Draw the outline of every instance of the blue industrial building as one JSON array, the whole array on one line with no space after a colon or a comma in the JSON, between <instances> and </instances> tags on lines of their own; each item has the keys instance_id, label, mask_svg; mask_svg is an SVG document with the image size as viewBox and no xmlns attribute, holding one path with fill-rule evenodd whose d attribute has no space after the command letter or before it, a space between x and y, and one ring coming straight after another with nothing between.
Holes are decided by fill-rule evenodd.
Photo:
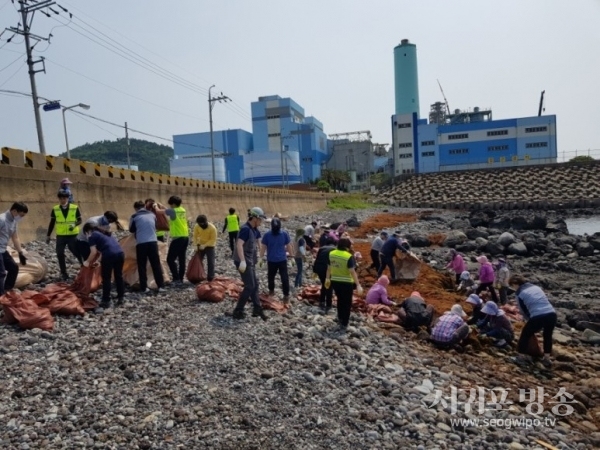
<instances>
[{"instance_id":1,"label":"blue industrial building","mask_svg":"<svg viewBox=\"0 0 600 450\"><path fill-rule=\"evenodd\" d=\"M234 183L248 183L261 186L306 183L320 177L322 163L326 160L327 142L322 123L313 117L305 117L303 108L290 98L284 98L274 95L260 98L251 104L253 133L239 129L214 131L213 135L215 159L215 181ZM171 163L171 174L175 175L212 180L212 163L209 132L173 135L175 156Z\"/></svg>"},{"instance_id":2,"label":"blue industrial building","mask_svg":"<svg viewBox=\"0 0 600 450\"><path fill-rule=\"evenodd\" d=\"M451 114L446 103L438 102L432 105L428 121L419 117L416 46L403 39L394 50L395 82L395 99L396 113L392 117L392 175L501 167L537 164L555 163L557 157L556 116L552 115L500 120L492 120L492 110L475 108L471 111L456 110Z\"/></svg>"}]
</instances>

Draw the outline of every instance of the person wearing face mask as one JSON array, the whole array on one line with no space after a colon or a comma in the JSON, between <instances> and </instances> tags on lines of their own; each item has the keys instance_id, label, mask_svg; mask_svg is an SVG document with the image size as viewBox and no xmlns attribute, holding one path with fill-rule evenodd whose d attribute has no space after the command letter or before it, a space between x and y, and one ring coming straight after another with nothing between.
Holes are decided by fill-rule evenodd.
<instances>
[{"instance_id":1,"label":"person wearing face mask","mask_svg":"<svg viewBox=\"0 0 600 450\"><path fill-rule=\"evenodd\" d=\"M17 230L17 224L28 212L28 208L26 204L22 202L15 202L8 211L0 214L0 295L4 295L6 291L13 289L19 272L19 268L6 248L10 239L12 240L15 249L18 253L20 265L26 265L27 261L26 254L21 245Z\"/></svg>"},{"instance_id":2,"label":"person wearing face mask","mask_svg":"<svg viewBox=\"0 0 600 450\"><path fill-rule=\"evenodd\" d=\"M118 221L118 216L116 212L112 211L106 211L103 215L90 217L86 220L83 225L89 224L103 231L110 231L110 224L114 223L119 231L123 231L123 228ZM77 241L78 249L82 259L84 260L88 259L90 252L90 246L87 237L82 228L77 237Z\"/></svg>"},{"instance_id":3,"label":"person wearing face mask","mask_svg":"<svg viewBox=\"0 0 600 450\"><path fill-rule=\"evenodd\" d=\"M196 219L196 224L193 231L193 244L199 252L200 258L203 262L205 255L207 260L207 279L209 282L213 280L215 276L215 249L217 238L217 230L214 224L208 222L206 215L198 215Z\"/></svg>"},{"instance_id":4,"label":"person wearing face mask","mask_svg":"<svg viewBox=\"0 0 600 450\"><path fill-rule=\"evenodd\" d=\"M116 306L122 305L124 301L124 283L123 276L124 254L123 250L115 238L111 235L110 231L95 226L87 222L83 227L83 232L86 236L90 246L90 253L87 259L83 263L83 267L90 267L94 262L99 252L100 254L99 260L101 265L102 283L102 299L99 307L103 309L109 308L111 304L111 280L114 274L114 279L117 291L117 299Z\"/></svg>"},{"instance_id":5,"label":"person wearing face mask","mask_svg":"<svg viewBox=\"0 0 600 450\"><path fill-rule=\"evenodd\" d=\"M262 308L259 297L259 284L255 269L258 259L258 244L261 237L261 232L257 229L266 217L262 209L258 207L254 207L248 210L248 220L241 228L236 241L236 245L233 259L236 267L240 273L244 286L232 315L234 319L242 319L245 317L244 308L248 300L252 301L254 307L252 317L260 317L266 321L267 317Z\"/></svg>"},{"instance_id":6,"label":"person wearing face mask","mask_svg":"<svg viewBox=\"0 0 600 450\"><path fill-rule=\"evenodd\" d=\"M83 262L78 248L77 239L79 232L78 226L82 223L81 212L79 206L73 203L69 203L69 193L64 190L59 190L58 193L59 204L54 206L51 213L51 218L47 232L46 243L50 244L50 237L56 224L56 252L62 278L65 282L69 277L67 272L66 263L65 248L68 247L71 253L76 257L80 264Z\"/></svg>"}]
</instances>

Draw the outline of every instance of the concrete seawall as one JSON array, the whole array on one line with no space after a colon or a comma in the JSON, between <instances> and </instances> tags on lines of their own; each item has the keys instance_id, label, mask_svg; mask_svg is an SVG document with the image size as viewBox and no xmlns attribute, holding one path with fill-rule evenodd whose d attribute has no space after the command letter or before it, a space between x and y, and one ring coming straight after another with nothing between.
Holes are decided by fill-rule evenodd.
<instances>
[{"instance_id":1,"label":"concrete seawall","mask_svg":"<svg viewBox=\"0 0 600 450\"><path fill-rule=\"evenodd\" d=\"M405 207L457 209L481 209L508 210L523 209L546 210L600 207L600 161L586 163L568 163L540 166L470 171L451 172L417 175L380 191L377 198L381 201L393 205Z\"/></svg>"},{"instance_id":2,"label":"concrete seawall","mask_svg":"<svg viewBox=\"0 0 600 450\"><path fill-rule=\"evenodd\" d=\"M118 213L121 223L127 228L129 218L133 212L133 201L152 198L164 204L171 195L179 195L182 199L190 220L194 220L197 214L204 214L220 228L229 208L233 206L244 220L247 208L261 206L269 216L279 211L282 215L308 214L325 208L330 195L326 194L288 191L277 189L273 190L249 186L241 186L197 180L178 179L177 184L163 184L156 182L138 181L75 173L68 173L4 164L0 167L0 212L6 211L14 201L23 201L29 206L29 213L19 225L19 234L23 242L45 238L52 207L58 203L57 194L61 178L68 177L73 182L72 189L76 203L80 205L84 219L102 213L107 210L113 210Z\"/></svg>"}]
</instances>

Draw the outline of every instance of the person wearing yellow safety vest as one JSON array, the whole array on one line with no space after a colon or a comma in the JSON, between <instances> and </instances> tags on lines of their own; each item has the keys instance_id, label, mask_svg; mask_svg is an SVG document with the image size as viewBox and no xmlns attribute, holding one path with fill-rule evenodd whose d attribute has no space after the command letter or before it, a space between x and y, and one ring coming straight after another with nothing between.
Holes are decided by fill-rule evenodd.
<instances>
[{"instance_id":1,"label":"person wearing yellow safety vest","mask_svg":"<svg viewBox=\"0 0 600 450\"><path fill-rule=\"evenodd\" d=\"M340 238L337 244L337 248L329 253L329 263L326 276L325 285L326 289L332 288L337 297L337 309L338 319L340 326L339 331L343 333L346 331L349 321L352 302L352 295L355 285L359 296L363 293L355 268L356 264L354 257L351 251L351 241L346 238Z\"/></svg>"},{"instance_id":2,"label":"person wearing yellow safety vest","mask_svg":"<svg viewBox=\"0 0 600 450\"><path fill-rule=\"evenodd\" d=\"M231 207L229 210L229 215L226 216L222 232L227 231L229 236L229 245L233 255L234 250L234 246L240 229L240 222L239 217L236 213L235 215L236 209Z\"/></svg>"},{"instance_id":3,"label":"person wearing yellow safety vest","mask_svg":"<svg viewBox=\"0 0 600 450\"><path fill-rule=\"evenodd\" d=\"M51 213L51 218L47 232L46 243L50 244L50 237L55 226L56 226L56 251L62 279L66 281L69 277L67 272L66 263L65 248L68 247L71 253L76 257L81 265L83 262L77 244L77 236L79 232L78 226L82 223L81 212L77 205L69 202L69 193L64 190L59 190L58 193L59 204L54 206Z\"/></svg>"},{"instance_id":4,"label":"person wearing yellow safety vest","mask_svg":"<svg viewBox=\"0 0 600 450\"><path fill-rule=\"evenodd\" d=\"M157 240L161 242L165 242L165 237L166 231L157 231L156 234Z\"/></svg>"},{"instance_id":5,"label":"person wearing yellow safety vest","mask_svg":"<svg viewBox=\"0 0 600 450\"><path fill-rule=\"evenodd\" d=\"M169 207L165 211L169 219L169 232L171 240L168 251L167 258L167 263L171 272L174 284L183 284L186 266L186 254L189 241L189 228L187 219L186 210L181 206L182 200L179 196L171 196L168 200Z\"/></svg>"}]
</instances>

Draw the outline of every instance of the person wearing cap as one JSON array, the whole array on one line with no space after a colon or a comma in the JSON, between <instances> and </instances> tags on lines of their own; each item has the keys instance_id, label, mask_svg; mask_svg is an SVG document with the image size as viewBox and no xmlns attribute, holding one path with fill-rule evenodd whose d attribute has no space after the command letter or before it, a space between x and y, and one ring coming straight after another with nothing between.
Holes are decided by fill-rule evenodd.
<instances>
[{"instance_id":1,"label":"person wearing cap","mask_svg":"<svg viewBox=\"0 0 600 450\"><path fill-rule=\"evenodd\" d=\"M149 294L147 283L147 262L150 263L151 268L157 288L158 293L163 286L164 280L156 233L156 215L151 211L146 208L146 205L156 203L151 199L144 201L139 200L134 203L134 209L136 212L131 216L129 224L129 231L134 234L136 241L136 256L140 288L141 292L145 294Z\"/></svg>"},{"instance_id":2,"label":"person wearing cap","mask_svg":"<svg viewBox=\"0 0 600 450\"><path fill-rule=\"evenodd\" d=\"M439 346L443 348L450 348L456 346L468 336L470 331L468 324L464 320L467 316L459 304L456 304L452 306L451 310L440 317L433 328L431 335L431 341Z\"/></svg>"},{"instance_id":3,"label":"person wearing cap","mask_svg":"<svg viewBox=\"0 0 600 450\"><path fill-rule=\"evenodd\" d=\"M384 243L388 238L388 232L382 231L373 241L371 247L370 255L372 262L369 268L373 268L378 272L381 265L380 256L381 247L383 247Z\"/></svg>"},{"instance_id":4,"label":"person wearing cap","mask_svg":"<svg viewBox=\"0 0 600 450\"><path fill-rule=\"evenodd\" d=\"M73 203L69 203L69 193L61 188L58 193L59 204L54 206L52 210L47 232L46 243L49 243L52 232L56 225L56 252L62 279L66 281L69 277L67 272L66 263L65 248L68 247L70 251L82 265L83 260L80 254L78 246L77 237L79 233L79 226L82 222L80 207Z\"/></svg>"},{"instance_id":5,"label":"person wearing cap","mask_svg":"<svg viewBox=\"0 0 600 450\"><path fill-rule=\"evenodd\" d=\"M189 229L186 211L181 205L183 200L178 196L172 195L167 202L170 207L164 210L169 220L169 233L171 239L167 255L167 264L171 272L172 278L174 284L181 284L184 280L186 265L186 254L189 243Z\"/></svg>"},{"instance_id":6,"label":"person wearing cap","mask_svg":"<svg viewBox=\"0 0 600 450\"><path fill-rule=\"evenodd\" d=\"M207 281L212 281L215 276L215 250L217 239L217 227L212 223L208 222L206 215L198 215L196 219L196 223L193 230L193 244L197 250L200 258L203 262L205 255L207 260Z\"/></svg>"},{"instance_id":7,"label":"person wearing cap","mask_svg":"<svg viewBox=\"0 0 600 450\"><path fill-rule=\"evenodd\" d=\"M314 239L316 229L318 225L316 221L312 221L310 225L307 225L304 229L304 233L303 237L306 243L306 246L311 250L316 246Z\"/></svg>"},{"instance_id":8,"label":"person wearing cap","mask_svg":"<svg viewBox=\"0 0 600 450\"><path fill-rule=\"evenodd\" d=\"M432 305L427 305L421 295L418 291L413 291L409 297L403 300L403 301L399 306L398 315L402 324L407 330L418 331L419 327L424 326L429 330L433 319L434 309Z\"/></svg>"},{"instance_id":9,"label":"person wearing cap","mask_svg":"<svg viewBox=\"0 0 600 450\"><path fill-rule=\"evenodd\" d=\"M332 307L332 300L333 292L331 286L326 286L327 271L329 263L329 254L336 249L335 242L331 239L328 236L320 246L313 264L313 273L317 274L321 284L319 304L320 308L327 314Z\"/></svg>"},{"instance_id":10,"label":"person wearing cap","mask_svg":"<svg viewBox=\"0 0 600 450\"><path fill-rule=\"evenodd\" d=\"M228 214L225 219L223 228L221 233L228 232L229 244L232 254L233 255L235 243L240 229L240 221L239 217L236 213L235 208L231 207Z\"/></svg>"},{"instance_id":11,"label":"person wearing cap","mask_svg":"<svg viewBox=\"0 0 600 450\"><path fill-rule=\"evenodd\" d=\"M393 260L397 249L404 253L408 252L406 247L400 239L399 233L395 233L385 241L380 251L380 258L381 264L377 272L377 276L380 277L387 266L389 268L391 281L395 281L395 269Z\"/></svg>"},{"instance_id":12,"label":"person wearing cap","mask_svg":"<svg viewBox=\"0 0 600 450\"><path fill-rule=\"evenodd\" d=\"M449 256L450 254L450 262L446 266L446 268L451 270L455 273L455 277L456 285L458 286L460 282L460 277L463 271L467 270L467 266L462 256L454 249L450 249Z\"/></svg>"},{"instance_id":13,"label":"person wearing cap","mask_svg":"<svg viewBox=\"0 0 600 450\"><path fill-rule=\"evenodd\" d=\"M261 232L257 229L266 217L263 210L258 207L254 207L248 210L248 221L241 227L237 237L235 251L233 257L234 264L240 273L244 286L232 315L234 319L242 319L245 317L244 308L248 300L251 300L253 304L253 317L259 317L266 321L267 317L262 308L259 297L259 283L256 273L256 266L258 259L258 254L257 247L261 237Z\"/></svg>"},{"instance_id":14,"label":"person wearing cap","mask_svg":"<svg viewBox=\"0 0 600 450\"><path fill-rule=\"evenodd\" d=\"M110 224L114 223L119 231L123 231L123 228L118 221L118 214L114 211L106 211L103 215L95 216L88 218L83 224L77 237L77 242L78 250L83 261L87 260L90 254L90 246L88 237L86 233L85 234L82 227L89 223L92 227L97 228L102 232L110 232Z\"/></svg>"},{"instance_id":15,"label":"person wearing cap","mask_svg":"<svg viewBox=\"0 0 600 450\"><path fill-rule=\"evenodd\" d=\"M279 218L273 218L271 222L271 229L265 233L261 240L260 251L261 268L263 263L263 258L267 263L267 279L269 292L269 296L274 296L275 282L275 276L279 273L281 279L283 295L283 302L288 304L289 300L290 288L286 252L293 256L293 248L290 237L287 231L281 229L281 222Z\"/></svg>"},{"instance_id":16,"label":"person wearing cap","mask_svg":"<svg viewBox=\"0 0 600 450\"><path fill-rule=\"evenodd\" d=\"M19 271L19 267L15 262L13 258L8 251L7 247L10 240L12 240L14 248L18 253L19 261L22 266L27 264L26 251L22 248L17 229L18 224L25 216L28 212L28 206L22 202L15 202L9 209L0 215L0 296L14 288Z\"/></svg>"},{"instance_id":17,"label":"person wearing cap","mask_svg":"<svg viewBox=\"0 0 600 450\"><path fill-rule=\"evenodd\" d=\"M466 303L471 304L472 308L471 316L467 322L470 325L476 325L479 321L483 319L483 315L481 311L483 306L483 300L476 294L471 294L466 298Z\"/></svg>"},{"instance_id":18,"label":"person wearing cap","mask_svg":"<svg viewBox=\"0 0 600 450\"><path fill-rule=\"evenodd\" d=\"M508 281L510 277L510 272L505 259L499 257L497 264L497 269L495 277L495 283L499 290L500 301L500 305L506 305L508 302L508 295L513 292L508 285Z\"/></svg>"},{"instance_id":19,"label":"person wearing cap","mask_svg":"<svg viewBox=\"0 0 600 450\"><path fill-rule=\"evenodd\" d=\"M543 347L544 357L541 363L547 367L551 366L550 357L552 353L552 339L553 331L556 325L557 317L556 311L541 288L529 282L522 275L512 275L509 280L509 286L516 291L515 294L520 312L526 322L522 330L518 341L517 348L518 352L524 355L527 354L529 341L533 335L543 329Z\"/></svg>"},{"instance_id":20,"label":"person wearing cap","mask_svg":"<svg viewBox=\"0 0 600 450\"><path fill-rule=\"evenodd\" d=\"M373 305L382 304L390 306L394 305L394 303L388 299L387 287L389 284L389 280L386 275L382 275L372 287L368 290L365 300L367 304Z\"/></svg>"},{"instance_id":21,"label":"person wearing cap","mask_svg":"<svg viewBox=\"0 0 600 450\"><path fill-rule=\"evenodd\" d=\"M74 200L73 195L71 190L70 188L73 183L67 178L63 178L65 179L62 179L60 185L59 190L63 190L67 192L69 195L68 199L69 198L68 202L73 204Z\"/></svg>"},{"instance_id":22,"label":"person wearing cap","mask_svg":"<svg viewBox=\"0 0 600 450\"><path fill-rule=\"evenodd\" d=\"M337 299L337 307L338 319L340 326L339 331L343 333L345 332L349 323L352 302L353 291L356 285L358 296L364 292L361 286L355 269L356 265L351 249L351 243L349 239L344 238L340 238L337 244L337 248L329 253L329 262L325 284L327 288L331 287L336 295Z\"/></svg>"},{"instance_id":23,"label":"person wearing cap","mask_svg":"<svg viewBox=\"0 0 600 450\"><path fill-rule=\"evenodd\" d=\"M491 293L493 301L497 304L499 300L496 292L493 285L495 277L493 266L485 255L482 255L476 258L480 265L479 274L479 285L475 291L475 293L479 295L483 291L487 289Z\"/></svg>"},{"instance_id":24,"label":"person wearing cap","mask_svg":"<svg viewBox=\"0 0 600 450\"><path fill-rule=\"evenodd\" d=\"M503 310L498 307L497 304L492 301L486 302L481 311L486 316L476 324L480 330L480 334L485 335L495 340L495 345L499 347L503 347L514 340L514 333L512 325L510 321Z\"/></svg>"}]
</instances>

